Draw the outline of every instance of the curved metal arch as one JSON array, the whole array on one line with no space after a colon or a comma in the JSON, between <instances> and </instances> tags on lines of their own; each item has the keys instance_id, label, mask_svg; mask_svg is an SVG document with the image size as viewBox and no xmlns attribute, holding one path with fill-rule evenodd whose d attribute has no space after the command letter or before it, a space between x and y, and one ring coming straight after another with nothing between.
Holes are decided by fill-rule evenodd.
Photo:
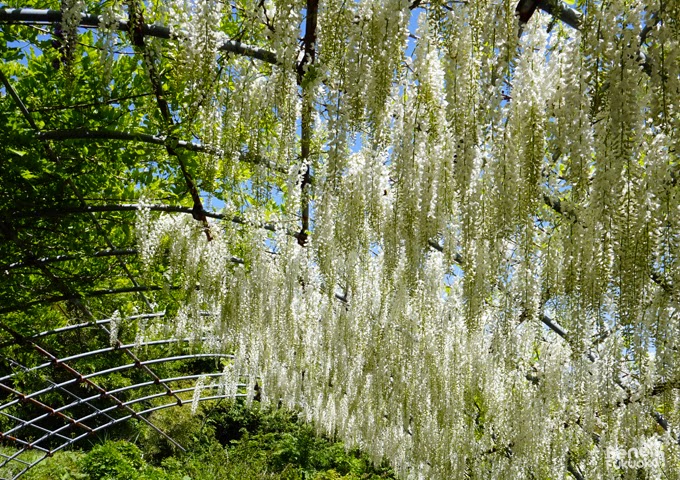
<instances>
[{"instance_id":1,"label":"curved metal arch","mask_svg":"<svg viewBox=\"0 0 680 480\"><path fill-rule=\"evenodd\" d=\"M38 343L42 338L80 329L92 327L101 329L108 334L107 326L113 319L109 318L66 326L25 337L16 332L10 332L16 341L0 345L0 349L9 345L18 345L30 351L34 350L50 361L27 367L8 357L10 365L19 366L22 372L38 372L49 366L61 367L73 377L61 382L54 382L48 378L49 385L39 390L23 393L8 384L21 372L16 372L0 377L0 389L17 398L0 405L0 414L15 423L12 428L0 433L0 440L16 445L17 449L12 455L0 454L0 468L15 462L25 465L16 478L56 451L66 447L87 436L95 435L104 429L132 418L138 418L183 450L180 445L143 415L157 409L137 411L132 406L170 395L177 400L164 406L182 405L189 401L178 396L196 388L169 388L168 383L192 380L202 377L215 378L221 376L221 372L198 373L165 378L158 377L149 367L161 363L207 358L234 358L232 354L203 352L167 356L140 360L131 350L137 346L157 346L196 340L192 338L175 338L152 340L135 344L127 344L117 341L115 345L58 357L54 356ZM66 363L118 351L131 355L133 363L122 364L87 374L82 374ZM150 380L110 390L92 382L93 378L137 368L151 376ZM6 408L23 403L31 404L44 412L27 419L8 412ZM38 399L40 396L58 390L63 391L72 400L60 405L50 405ZM146 394L122 401L117 397L120 393L138 390L154 386L165 389L159 392ZM91 385L96 393L86 397L80 396L69 387L82 382ZM20 458L27 450L35 450L43 454L39 459L30 462ZM141 319L164 317L165 311L131 316L125 319ZM68 411L79 406L90 408L92 412L79 416L68 415ZM46 427L43 421L51 417L59 419L56 428ZM79 428L81 432L72 437L63 433L74 428ZM114 414L119 411L125 413L122 417ZM101 405L100 401L109 401L109 405ZM239 388L247 388L246 384L240 383ZM216 388L216 385L209 385L202 388ZM29 435L38 433L37 438ZM105 419L102 425L98 419ZM211 313L202 311L205 316ZM53 448L55 439L57 448Z\"/></svg>"},{"instance_id":2,"label":"curved metal arch","mask_svg":"<svg viewBox=\"0 0 680 480\"><path fill-rule=\"evenodd\" d=\"M100 327L111 323L112 318L107 318L98 320L69 325L62 327L37 333L29 337L30 340L35 340L49 336L79 329L98 326ZM122 321L143 319L160 318L166 316L166 312L164 310L163 312L159 312L126 316L121 319ZM198 313L202 316L209 316L214 314L212 313L204 311ZM5 344L0 344L0 348L7 346L6 342Z\"/></svg>"},{"instance_id":3,"label":"curved metal arch","mask_svg":"<svg viewBox=\"0 0 680 480\"><path fill-rule=\"evenodd\" d=\"M78 329L103 325L110 324L113 318L107 318L99 320L70 325L38 333L29 338L33 340ZM165 316L166 312L156 312L153 313L134 315L124 317L122 320L151 319L149 318L160 318Z\"/></svg>"},{"instance_id":4,"label":"curved metal arch","mask_svg":"<svg viewBox=\"0 0 680 480\"><path fill-rule=\"evenodd\" d=\"M1 455L0 468L14 461L22 463L27 466L12 478L17 478L52 454L102 430L133 418L142 418L153 428L164 434L153 424L141 415L161 409L155 406L138 412L132 409L131 405L167 396L167 391L136 398L123 402L117 401L114 405L104 408L95 408L94 412L77 418L69 417L63 414L65 410L83 404L92 406L91 402L102 398L103 393L80 399L72 393L78 399L64 406L53 408L41 403L49 412L28 420L24 420L4 412L0 412L20 423L15 427L5 432L0 432L0 438L17 444L18 449L13 455ZM188 375L164 378L159 381L148 381L108 391L106 396L117 400L114 395L122 392L165 383L192 380L202 377L216 378L222 376L221 371L212 373ZM217 353L200 353L191 355L181 355L152 359L142 362L148 364L199 358L233 358L233 355ZM41 420L57 414L68 420L61 427L51 430L35 424ZM32 399L45 390L53 390L74 383L78 379L73 379L25 396L10 387L2 386L21 396L21 400L15 400L11 404ZM12 435L29 426L45 432L40 438L30 441L25 440ZM42 457L30 463L19 458L21 454L29 450L35 450L45 453ZM129 364L89 374L90 377L141 366L135 364ZM72 439L61 434L75 426L82 426L86 431ZM65 441L56 448L43 448L40 443L57 437ZM102 425L87 427L86 422L106 414L110 420ZM116 418L110 417L108 413L125 408L132 413ZM196 387L173 389L173 396L195 390ZM165 408L184 404L187 400L181 401L178 396L178 401L166 404L160 407ZM198 401L210 399L234 397L222 394L203 398ZM201 387L205 389L213 389L219 387L215 383ZM238 384L239 389L248 386L244 384ZM245 396L248 394L236 394L235 396ZM171 443L177 443L170 438Z\"/></svg>"},{"instance_id":5,"label":"curved metal arch","mask_svg":"<svg viewBox=\"0 0 680 480\"><path fill-rule=\"evenodd\" d=\"M113 405L99 411L77 418L76 422L82 424L103 414L114 411L121 408L121 406L129 407L131 405L144 401L162 397L167 395L162 393L130 400L119 404ZM86 436L92 435L103 428L119 423L122 419L139 418L141 414L147 412L146 410L140 412L136 412L117 419L112 419L109 423L92 428L78 438L83 438ZM38 448L38 444L47 440L62 432L71 428L73 424L66 424L46 434L34 441L26 444L29 449ZM178 393L182 392L195 391L195 387L181 389L176 391ZM218 388L215 384L201 387L204 389L213 388ZM174 402L167 405L174 405L181 406L185 403ZM232 396L222 395L220 397L228 398ZM149 412L154 411L152 406ZM241 394L238 396L244 396L247 394ZM74 441L69 442L74 444Z\"/></svg>"},{"instance_id":6,"label":"curved metal arch","mask_svg":"<svg viewBox=\"0 0 680 480\"><path fill-rule=\"evenodd\" d=\"M195 339L189 338L178 339L176 338L171 338L169 339L157 340L144 342L140 342L137 344L129 344L89 351L64 357L58 360L59 363L82 359L104 353L119 351L126 348L133 348L139 346L166 345L167 344L193 341ZM46 362L31 368L20 373L32 373L56 364L53 362ZM5 381L19 374L19 371L0 378L0 382ZM3 408L0 405L0 410Z\"/></svg>"},{"instance_id":7,"label":"curved metal arch","mask_svg":"<svg viewBox=\"0 0 680 480\"><path fill-rule=\"evenodd\" d=\"M37 340L49 336L79 329L96 326L100 327L105 325L111 323L112 319L110 318L70 325L37 333L26 338L33 340ZM124 319L149 318L163 317L164 312L157 314L150 314L138 315L127 317ZM0 344L0 349L16 344L12 341L8 341Z\"/></svg>"},{"instance_id":8,"label":"curved metal arch","mask_svg":"<svg viewBox=\"0 0 680 480\"><path fill-rule=\"evenodd\" d=\"M82 376L83 379L88 379L133 368L142 365L147 365L200 358L234 358L233 354L213 353L198 353L194 354L178 355L175 356L152 359L140 362L140 364L127 364L95 372ZM15 393L20 399L1 405L0 410L20 402L25 402L32 399L61 387L68 386L81 381L79 377L70 380L56 384L38 391L33 392L29 394L23 394L7 386L2 385L6 389L11 389L11 393ZM113 390L109 393L117 393L133 387L124 387L119 389ZM183 380L186 377L174 377L167 380L160 380L163 381ZM159 383L155 381L150 381L143 384L145 386ZM191 375L190 378L196 378L202 375Z\"/></svg>"},{"instance_id":9,"label":"curved metal arch","mask_svg":"<svg viewBox=\"0 0 680 480\"><path fill-rule=\"evenodd\" d=\"M27 465L26 467L10 479L1 479L4 480L16 480L23 474L55 453L68 447L92 434L86 433L72 439L45 453L45 455L29 464L28 462L17 459L13 459ZM248 395L238 393L232 396L226 395L216 395L198 398L198 401L201 402L213 400L218 400L241 397L245 397ZM176 403L172 402L140 411L136 415L144 415L168 408L177 407ZM108 424L102 425L94 429L95 433L110 427L116 424L128 421L133 415L129 415L114 420Z\"/></svg>"},{"instance_id":10,"label":"curved metal arch","mask_svg":"<svg viewBox=\"0 0 680 480\"><path fill-rule=\"evenodd\" d=\"M188 360L198 358L213 358L217 357L224 358L234 358L233 354L211 353L199 353L195 354L190 354L146 360L136 364L135 363L118 366L84 375L80 378L75 378L56 384L51 385L41 390L36 391L29 394L21 394L19 399L11 401L0 406L0 411L18 403L29 401L59 388L79 383L83 380L131 369L139 366L156 364L174 361ZM10 388L0 383L0 388ZM55 409L51 413L52 415L59 410ZM97 398L102 396L98 393Z\"/></svg>"},{"instance_id":11,"label":"curved metal arch","mask_svg":"<svg viewBox=\"0 0 680 480\"><path fill-rule=\"evenodd\" d=\"M27 421L14 417L13 418L22 424L4 433L4 435L15 433L25 427L30 426L53 433L34 424L52 415L50 412L33 418ZM97 394L89 397L79 399L70 403L55 409L54 413L60 413L77 406L94 401L101 398L101 394ZM214 378L222 376L222 373L212 373L208 374L189 375L164 379L162 380L167 383L180 381L193 380L202 377ZM123 387L109 391L110 395L154 385L159 385L154 381L143 382L129 386ZM96 409L96 415L88 416L87 419L108 413L109 409ZM147 400L148 398L142 397L131 401L123 402L123 404L132 404L138 401ZM175 393L180 393L192 390L196 387L185 389L176 389L172 391ZM167 393L154 394L153 398L158 398L164 396L168 396ZM248 384L236 384L240 388L245 388ZM10 416L8 413L0 412L3 415ZM82 418L75 421L82 421ZM109 419L113 420L110 416Z\"/></svg>"}]
</instances>

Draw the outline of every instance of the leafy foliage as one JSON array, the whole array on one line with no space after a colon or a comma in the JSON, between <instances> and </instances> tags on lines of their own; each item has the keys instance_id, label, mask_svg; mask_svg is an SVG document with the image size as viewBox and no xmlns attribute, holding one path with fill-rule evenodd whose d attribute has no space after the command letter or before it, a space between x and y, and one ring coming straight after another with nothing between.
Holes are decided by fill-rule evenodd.
<instances>
[{"instance_id":1,"label":"leafy foliage","mask_svg":"<svg viewBox=\"0 0 680 480\"><path fill-rule=\"evenodd\" d=\"M144 464L141 451L133 444L122 441L116 442L108 442L94 447L83 459L82 463L84 472L94 479L101 479L110 478L114 480L134 479L138 477L138 473Z\"/></svg>"},{"instance_id":2,"label":"leafy foliage","mask_svg":"<svg viewBox=\"0 0 680 480\"><path fill-rule=\"evenodd\" d=\"M212 480L216 478L239 480L245 478L304 480L373 480L395 478L387 468L375 468L368 459L357 451L346 451L342 443L336 443L315 435L312 427L298 421L293 413L280 410L262 411L257 403L248 409L241 401L227 404L204 406L198 415L190 416L188 407L173 410L174 416L163 414L161 418L154 418L156 424L174 433L186 430L195 433L191 437L185 433L182 439L188 451L184 453L167 449L161 437L150 435L147 429L142 429L140 447L125 440L108 440L95 446L87 452L80 451L59 452L26 474L27 480ZM225 445L215 434L216 427L228 431L238 431L238 438L232 438Z\"/></svg>"}]
</instances>

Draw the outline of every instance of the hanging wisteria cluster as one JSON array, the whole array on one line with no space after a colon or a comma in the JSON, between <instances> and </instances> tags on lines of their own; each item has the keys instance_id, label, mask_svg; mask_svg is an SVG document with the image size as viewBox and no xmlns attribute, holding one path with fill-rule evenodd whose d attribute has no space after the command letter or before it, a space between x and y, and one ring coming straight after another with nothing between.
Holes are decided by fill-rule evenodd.
<instances>
[{"instance_id":1,"label":"hanging wisteria cluster","mask_svg":"<svg viewBox=\"0 0 680 480\"><path fill-rule=\"evenodd\" d=\"M299 408L321 431L369 451L377 463L385 458L406 478L624 478L680 478L680 325L678 306L680 263L680 2L627 0L581 1L578 31L539 11L520 26L512 1L430 2L427 7L401 0L328 1L271 0L237 2L226 10L222 2L175 2L158 17L174 19L176 54L185 83L194 135L220 150L201 166L234 189L223 210L227 219L206 227L188 215L157 213L142 201L137 222L139 249L150 272L162 267L167 283L183 290L185 302L177 316L178 335L208 336L238 356L228 373L230 385L243 375L265 403ZM245 35L276 54L273 66L233 53L221 77L210 67L221 44L220 17L242 15ZM620 457L631 449L639 454L639 464ZM252 177L238 179L243 168L252 169Z\"/></svg>"}]
</instances>

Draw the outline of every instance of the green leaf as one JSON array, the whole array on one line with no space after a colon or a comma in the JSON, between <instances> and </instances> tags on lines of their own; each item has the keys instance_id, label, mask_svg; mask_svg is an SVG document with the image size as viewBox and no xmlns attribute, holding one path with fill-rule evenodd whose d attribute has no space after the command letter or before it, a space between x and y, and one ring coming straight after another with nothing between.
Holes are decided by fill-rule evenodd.
<instances>
[{"instance_id":1,"label":"green leaf","mask_svg":"<svg viewBox=\"0 0 680 480\"><path fill-rule=\"evenodd\" d=\"M18 150L14 148L10 147L8 147L8 150L13 153L17 155L22 157L26 155L27 153L26 151Z\"/></svg>"},{"instance_id":2,"label":"green leaf","mask_svg":"<svg viewBox=\"0 0 680 480\"><path fill-rule=\"evenodd\" d=\"M21 171L21 175L24 179L29 180L36 178L37 178L37 175L35 175L28 170L24 169Z\"/></svg>"}]
</instances>

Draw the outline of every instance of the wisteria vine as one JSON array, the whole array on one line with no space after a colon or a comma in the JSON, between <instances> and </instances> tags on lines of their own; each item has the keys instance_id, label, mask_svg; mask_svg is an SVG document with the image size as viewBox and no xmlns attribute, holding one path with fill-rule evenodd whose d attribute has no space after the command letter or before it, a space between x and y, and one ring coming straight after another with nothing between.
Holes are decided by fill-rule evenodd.
<instances>
[{"instance_id":1,"label":"wisteria vine","mask_svg":"<svg viewBox=\"0 0 680 480\"><path fill-rule=\"evenodd\" d=\"M180 337L203 338L237 354L219 388L234 392L240 378L248 378L251 401L256 389L262 402L296 408L322 432L369 451L377 463L386 458L404 478L671 478L680 477L680 322L678 312L680 245L680 5L679 1L581 0L573 12L559 2L533 2L533 9L523 10L513 1L450 2L281 0L224 2L175 0L147 6L146 18L170 26L164 53L174 60L173 74L183 82L185 103L174 106L204 145L194 176L230 187L223 205L225 220L208 224L200 203L193 216L153 211L142 196L136 223L138 250L150 277L159 272L185 295L173 325ZM63 2L64 28L70 49L83 1ZM109 50L115 43L110 36L123 10L113 1L103 42ZM633 448L644 461L639 464L620 457ZM160 63L159 43L146 58Z\"/></svg>"}]
</instances>

